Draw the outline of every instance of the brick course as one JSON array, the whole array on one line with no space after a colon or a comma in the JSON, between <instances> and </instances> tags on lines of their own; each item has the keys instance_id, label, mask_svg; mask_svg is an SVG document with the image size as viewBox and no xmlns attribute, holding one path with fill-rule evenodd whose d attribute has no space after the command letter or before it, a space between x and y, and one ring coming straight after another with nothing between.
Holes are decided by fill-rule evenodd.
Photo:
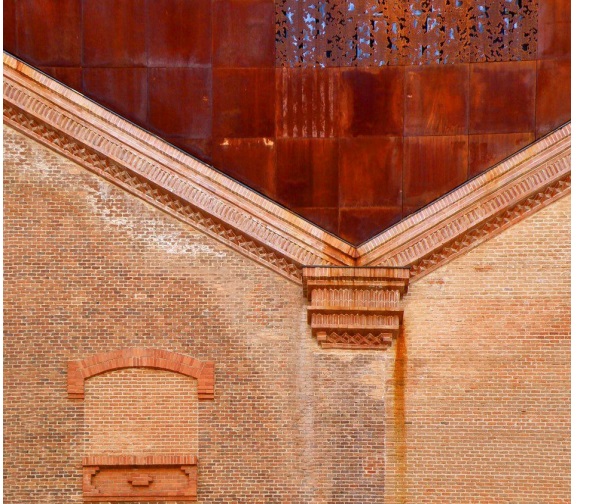
<instances>
[{"instance_id":1,"label":"brick course","mask_svg":"<svg viewBox=\"0 0 600 504\"><path fill-rule=\"evenodd\" d=\"M167 370L185 375L196 379L198 399L214 399L214 362L201 362L191 357L162 350L143 349L123 349L111 352L97 354L78 361L72 361L68 362L67 381L67 389L69 398L78 399L84 399L84 381L88 378L117 369L142 367Z\"/></svg>"},{"instance_id":2,"label":"brick course","mask_svg":"<svg viewBox=\"0 0 600 504\"><path fill-rule=\"evenodd\" d=\"M303 411L293 390L304 387L297 379L302 360L298 342L312 343L306 321L301 287L288 281L117 188L6 127L5 134L5 377L5 502L67 503L82 502L81 477L85 433L84 402L66 398L67 362L126 348L146 348L164 350L194 357L201 362L215 361L215 401L195 401L198 412L198 502L241 502L282 501L298 490L293 476L299 461L290 455L296 452L296 418ZM110 377L116 371L88 379Z\"/></svg>"},{"instance_id":3,"label":"brick course","mask_svg":"<svg viewBox=\"0 0 600 504\"><path fill-rule=\"evenodd\" d=\"M86 454L86 431L90 426L87 399L97 393L111 392L103 400L132 392L126 380L164 396L172 387L192 405L194 379L166 371L143 369L113 371L87 379L84 401L67 399L67 362L126 348L166 350L215 364L215 401L193 402L197 409L198 503L569 502L569 197L560 200L411 285L404 300L404 335L385 352L322 350L310 334L302 288L5 127L5 306L5 424L4 501L14 503L82 503L82 463ZM192 442L189 431L172 451L181 454ZM164 424L158 422L143 433L156 439Z\"/></svg>"}]
</instances>

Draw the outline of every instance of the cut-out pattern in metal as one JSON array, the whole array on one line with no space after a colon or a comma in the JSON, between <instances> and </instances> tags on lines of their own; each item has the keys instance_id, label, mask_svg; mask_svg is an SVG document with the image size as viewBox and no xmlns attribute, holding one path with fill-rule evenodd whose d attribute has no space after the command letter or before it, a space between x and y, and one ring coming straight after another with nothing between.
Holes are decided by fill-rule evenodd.
<instances>
[{"instance_id":1,"label":"cut-out pattern in metal","mask_svg":"<svg viewBox=\"0 0 600 504\"><path fill-rule=\"evenodd\" d=\"M315 67L441 64L467 62L524 60L534 58L537 48L537 16L538 0L410 0L406 1L382 0L277 0L276 29L277 65L287 67Z\"/></svg>"},{"instance_id":2,"label":"cut-out pattern in metal","mask_svg":"<svg viewBox=\"0 0 600 504\"><path fill-rule=\"evenodd\" d=\"M471 42L472 52L471 61L502 61L535 59L537 50L537 22L538 0L506 0L500 1L487 0L483 1L476 1L476 9L474 9L474 25Z\"/></svg>"},{"instance_id":3,"label":"cut-out pattern in metal","mask_svg":"<svg viewBox=\"0 0 600 504\"><path fill-rule=\"evenodd\" d=\"M426 63L453 63L466 62L470 60L469 34L470 20L472 9L470 2L454 0L421 0L404 2L406 9L408 49L406 64L415 65Z\"/></svg>"}]
</instances>

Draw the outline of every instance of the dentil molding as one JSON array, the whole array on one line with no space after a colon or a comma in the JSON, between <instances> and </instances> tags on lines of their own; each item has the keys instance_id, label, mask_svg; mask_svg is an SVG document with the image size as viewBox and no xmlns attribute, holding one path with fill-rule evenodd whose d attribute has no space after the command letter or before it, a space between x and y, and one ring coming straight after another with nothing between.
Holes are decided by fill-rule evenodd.
<instances>
[{"instance_id":1,"label":"dentil molding","mask_svg":"<svg viewBox=\"0 0 600 504\"><path fill-rule=\"evenodd\" d=\"M277 272L296 284L304 284L310 303L309 320L314 334L323 348L386 348L401 324L401 312L396 304L393 309L373 312L372 308L383 300L374 301L376 292L391 295L395 304L410 280L414 281L480 244L542 208L570 193L571 171L571 124L567 124L471 180L358 247L352 246L102 107L13 57L4 53L4 122L8 125L259 263ZM334 310L339 289L355 296L351 311ZM388 272L378 279L368 276L368 269ZM382 283L401 282L405 287ZM317 290L315 282L326 282ZM316 278L317 271L326 276Z\"/></svg>"},{"instance_id":2,"label":"dentil molding","mask_svg":"<svg viewBox=\"0 0 600 504\"><path fill-rule=\"evenodd\" d=\"M456 189L358 247L354 247L134 125L13 57L4 53L4 122L94 172L299 284L302 280L302 266L386 266L409 267L412 280L420 277L550 203L570 193L571 149L571 124L567 124Z\"/></svg>"}]
</instances>

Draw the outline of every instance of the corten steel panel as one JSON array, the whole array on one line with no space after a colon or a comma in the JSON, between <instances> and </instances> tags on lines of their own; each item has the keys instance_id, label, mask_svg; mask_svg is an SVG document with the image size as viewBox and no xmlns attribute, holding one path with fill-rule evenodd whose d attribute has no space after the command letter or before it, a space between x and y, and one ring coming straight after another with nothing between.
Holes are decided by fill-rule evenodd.
<instances>
[{"instance_id":1,"label":"corten steel panel","mask_svg":"<svg viewBox=\"0 0 600 504\"><path fill-rule=\"evenodd\" d=\"M539 25L538 42L538 59L570 59L571 53L571 24L568 22L559 22L555 23L547 23Z\"/></svg>"},{"instance_id":2,"label":"corten steel panel","mask_svg":"<svg viewBox=\"0 0 600 504\"><path fill-rule=\"evenodd\" d=\"M470 91L469 134L522 132L532 131L535 126L535 105L536 61L531 61L520 62L484 63L471 65Z\"/></svg>"},{"instance_id":3,"label":"corten steel panel","mask_svg":"<svg viewBox=\"0 0 600 504\"><path fill-rule=\"evenodd\" d=\"M213 3L213 62L214 66L233 67L273 67L275 62L275 39L274 35L275 5L274 1L260 0L221 0Z\"/></svg>"},{"instance_id":4,"label":"corten steel panel","mask_svg":"<svg viewBox=\"0 0 600 504\"><path fill-rule=\"evenodd\" d=\"M539 0L539 23L564 22L571 22L571 0Z\"/></svg>"},{"instance_id":5,"label":"corten steel panel","mask_svg":"<svg viewBox=\"0 0 600 504\"><path fill-rule=\"evenodd\" d=\"M421 208L467 180L468 166L468 136L453 136L406 137L404 143L403 190L403 215L406 216Z\"/></svg>"},{"instance_id":6,"label":"corten steel panel","mask_svg":"<svg viewBox=\"0 0 600 504\"><path fill-rule=\"evenodd\" d=\"M341 208L340 213L339 236L351 243L359 244L363 242L399 221L402 217L402 212L401 207L392 207L384 208L364 207L362 208Z\"/></svg>"},{"instance_id":7,"label":"corten steel panel","mask_svg":"<svg viewBox=\"0 0 600 504\"><path fill-rule=\"evenodd\" d=\"M296 0L277 0L277 7L275 32L276 36L277 65L290 67L299 66L309 67L320 66L338 67L343 66L379 66L383 64L397 64L403 51L388 50L403 41L397 37L398 31L392 32L389 18L395 16L395 21L403 18L404 10L400 2L375 2L371 0L359 0L351 2L344 0L331 0L327 2L300 2Z\"/></svg>"},{"instance_id":8,"label":"corten steel panel","mask_svg":"<svg viewBox=\"0 0 600 504\"><path fill-rule=\"evenodd\" d=\"M404 125L405 136L466 134L468 127L467 109L469 86L469 70L468 65L428 65L430 66L406 67L406 99Z\"/></svg>"},{"instance_id":9,"label":"corten steel panel","mask_svg":"<svg viewBox=\"0 0 600 504\"><path fill-rule=\"evenodd\" d=\"M16 0L4 0L3 5L3 50L12 53L17 53L16 38L16 29L17 25L16 18L16 14L17 10L16 5Z\"/></svg>"},{"instance_id":10,"label":"corten steel panel","mask_svg":"<svg viewBox=\"0 0 600 504\"><path fill-rule=\"evenodd\" d=\"M190 138L208 138L211 134L211 115L212 93L211 72L210 68L149 68L148 73L148 124L152 130L163 135L174 136L186 136ZM172 92L175 85L177 89L177 93Z\"/></svg>"},{"instance_id":11,"label":"corten steel panel","mask_svg":"<svg viewBox=\"0 0 600 504\"><path fill-rule=\"evenodd\" d=\"M437 154L426 151L410 165L424 167L425 177L417 195L415 174L406 173L415 202L428 202L458 178L454 169L470 156L470 177L510 154L511 144L517 150L531 133L540 136L569 120L570 0L524 0L520 2L417 0L413 2L331 1L324 4L327 31L321 30L315 20L323 15L323 6L295 0L63 0L6 0L5 5L5 48L70 86L81 91L179 147L308 217L313 216L329 230L343 229L348 239L350 222L357 222L356 240L363 240L371 217L373 235L402 202L403 137L473 135L471 144L448 169L444 158L433 169L428 158ZM309 141L278 145L283 139L331 139L343 144L336 161L329 155L317 161ZM294 163L275 154L294 149ZM339 209L357 208L341 222ZM411 202L405 202L404 215L417 209ZM269 168L251 169L251 159ZM140 76L145 68L149 74L145 86ZM366 208L386 208L379 213L367 212ZM365 210L363 220L356 213Z\"/></svg>"},{"instance_id":12,"label":"corten steel panel","mask_svg":"<svg viewBox=\"0 0 600 504\"><path fill-rule=\"evenodd\" d=\"M82 69L81 67L50 67L42 66L38 68L43 72L64 84L80 92L83 92Z\"/></svg>"},{"instance_id":13,"label":"corten steel panel","mask_svg":"<svg viewBox=\"0 0 600 504\"><path fill-rule=\"evenodd\" d=\"M185 152L190 154L204 162L213 165L212 151L213 144L211 138L199 138L197 139L185 137L173 137L167 136L162 138L168 142L177 147Z\"/></svg>"},{"instance_id":14,"label":"corten steel panel","mask_svg":"<svg viewBox=\"0 0 600 504\"><path fill-rule=\"evenodd\" d=\"M332 46L328 44L327 50L332 48L338 63L343 66L364 67L378 67L384 63L399 64L404 54L403 50L391 55L388 50L389 45L399 45L397 38L392 41L394 33L390 31L387 20L392 12L397 13L404 12L401 2L388 2L382 3L371 0L359 0L355 2L350 2L342 0L335 0L331 2L338 8L333 12L334 22L339 30L340 40ZM326 39L330 35L325 31Z\"/></svg>"},{"instance_id":15,"label":"corten steel panel","mask_svg":"<svg viewBox=\"0 0 600 504\"><path fill-rule=\"evenodd\" d=\"M275 69L238 69L214 68L213 75L214 102L213 107L213 133L215 138L236 137L273 137L275 132L275 106L274 102L275 84Z\"/></svg>"},{"instance_id":16,"label":"corten steel panel","mask_svg":"<svg viewBox=\"0 0 600 504\"><path fill-rule=\"evenodd\" d=\"M20 57L34 65L55 66L79 66L81 62L81 12L79 0L66 0L59 2L52 0L18 0L17 5L17 45Z\"/></svg>"},{"instance_id":17,"label":"corten steel panel","mask_svg":"<svg viewBox=\"0 0 600 504\"><path fill-rule=\"evenodd\" d=\"M477 2L471 7L470 26L471 62L486 62L535 60L537 51L538 2L543 0L486 0ZM470 1L462 4L470 5Z\"/></svg>"},{"instance_id":18,"label":"corten steel panel","mask_svg":"<svg viewBox=\"0 0 600 504\"><path fill-rule=\"evenodd\" d=\"M146 41L146 12L147 6L145 0L101 0L82 0L83 22L83 66L142 66L147 64Z\"/></svg>"},{"instance_id":19,"label":"corten steel panel","mask_svg":"<svg viewBox=\"0 0 600 504\"><path fill-rule=\"evenodd\" d=\"M152 0L150 6L147 10L148 21L147 48L149 66L190 66L210 64L212 39L211 34L211 0Z\"/></svg>"},{"instance_id":20,"label":"corten steel panel","mask_svg":"<svg viewBox=\"0 0 600 504\"><path fill-rule=\"evenodd\" d=\"M221 167L221 171L262 193L270 197L275 197L275 158L276 154L274 138L224 138L214 140L212 149L215 166Z\"/></svg>"},{"instance_id":21,"label":"corten steel panel","mask_svg":"<svg viewBox=\"0 0 600 504\"><path fill-rule=\"evenodd\" d=\"M469 166L468 177L470 178L486 170L534 141L535 137L534 132L528 133L493 134L487 135L471 135L469 138Z\"/></svg>"},{"instance_id":22,"label":"corten steel panel","mask_svg":"<svg viewBox=\"0 0 600 504\"><path fill-rule=\"evenodd\" d=\"M570 0L546 0L540 1L538 21L538 59L569 59L571 52L571 4Z\"/></svg>"},{"instance_id":23,"label":"corten steel panel","mask_svg":"<svg viewBox=\"0 0 600 504\"><path fill-rule=\"evenodd\" d=\"M331 68L276 68L276 119L277 137L315 137L319 138L337 136L339 128L339 69Z\"/></svg>"},{"instance_id":24,"label":"corten steel panel","mask_svg":"<svg viewBox=\"0 0 600 504\"><path fill-rule=\"evenodd\" d=\"M83 88L85 94L113 111L134 122L146 122L148 105L147 93L148 73L147 68L83 68Z\"/></svg>"},{"instance_id":25,"label":"corten steel panel","mask_svg":"<svg viewBox=\"0 0 600 504\"><path fill-rule=\"evenodd\" d=\"M277 200L289 208L298 207L333 207L338 205L338 141L334 139L295 139L278 139L277 144Z\"/></svg>"},{"instance_id":26,"label":"corten steel panel","mask_svg":"<svg viewBox=\"0 0 600 504\"><path fill-rule=\"evenodd\" d=\"M551 131L569 120L571 116L571 73L570 60L539 60L538 65L536 108L536 137L540 137Z\"/></svg>"},{"instance_id":27,"label":"corten steel panel","mask_svg":"<svg viewBox=\"0 0 600 504\"><path fill-rule=\"evenodd\" d=\"M399 21L405 20L405 27L403 31L408 39L406 64L417 65L434 63L439 64L454 64L468 62L471 56L471 48L472 34L469 29L469 19L475 15L471 11L469 2L462 2L442 0L412 0L408 2L399 2L402 6L404 11ZM396 43L402 42L400 38Z\"/></svg>"},{"instance_id":28,"label":"corten steel panel","mask_svg":"<svg viewBox=\"0 0 600 504\"><path fill-rule=\"evenodd\" d=\"M340 96L339 100L340 112L340 136L379 135L402 135L403 129L404 103L404 72L402 67L384 67L378 68L345 69L340 72Z\"/></svg>"},{"instance_id":29,"label":"corten steel panel","mask_svg":"<svg viewBox=\"0 0 600 504\"><path fill-rule=\"evenodd\" d=\"M353 139L346 138L340 139L339 169L340 185L340 207L386 207L402 205L402 152L403 142L401 137L362 137Z\"/></svg>"},{"instance_id":30,"label":"corten steel panel","mask_svg":"<svg viewBox=\"0 0 600 504\"><path fill-rule=\"evenodd\" d=\"M309 221L334 234L338 235L339 219L339 209L336 207L298 207L290 209Z\"/></svg>"}]
</instances>

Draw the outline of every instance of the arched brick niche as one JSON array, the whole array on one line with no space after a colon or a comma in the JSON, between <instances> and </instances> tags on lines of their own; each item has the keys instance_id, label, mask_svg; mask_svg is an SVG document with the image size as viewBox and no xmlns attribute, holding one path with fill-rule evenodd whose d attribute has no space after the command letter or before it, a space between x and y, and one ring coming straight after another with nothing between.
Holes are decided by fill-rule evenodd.
<instances>
[{"instance_id":1,"label":"arched brick niche","mask_svg":"<svg viewBox=\"0 0 600 504\"><path fill-rule=\"evenodd\" d=\"M68 398L84 401L84 458L82 462L84 502L116 502L174 500L181 501L197 501L197 486L198 400L214 399L214 362L199 362L196 358L163 350L147 349L123 349L68 363Z\"/></svg>"},{"instance_id":2,"label":"arched brick niche","mask_svg":"<svg viewBox=\"0 0 600 504\"><path fill-rule=\"evenodd\" d=\"M164 350L150 349L122 349L116 351L94 355L82 360L68 362L67 385L68 398L73 399L83 399L85 392L84 384L86 379L96 375L119 369L130 368L146 368L166 370L192 377L198 381L198 400L214 400L214 362L202 362L192 357Z\"/></svg>"}]
</instances>

